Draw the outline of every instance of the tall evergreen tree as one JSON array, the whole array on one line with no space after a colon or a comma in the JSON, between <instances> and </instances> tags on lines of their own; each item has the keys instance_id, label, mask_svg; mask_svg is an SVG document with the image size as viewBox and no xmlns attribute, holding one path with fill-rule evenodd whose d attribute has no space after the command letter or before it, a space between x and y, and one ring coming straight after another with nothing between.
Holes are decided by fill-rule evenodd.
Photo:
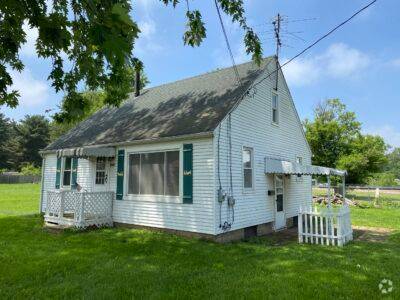
<instances>
[{"instance_id":1,"label":"tall evergreen tree","mask_svg":"<svg viewBox=\"0 0 400 300\"><path fill-rule=\"evenodd\" d=\"M10 152L9 145L10 140L12 137L12 125L10 119L6 118L4 114L0 112L0 169L9 169L12 167L9 161L12 153Z\"/></svg>"},{"instance_id":2,"label":"tall evergreen tree","mask_svg":"<svg viewBox=\"0 0 400 300\"><path fill-rule=\"evenodd\" d=\"M50 127L49 122L44 116L36 115L27 116L17 124L16 128L18 145L19 149L20 157L19 166L20 168L23 164L30 163L37 167L41 166L42 160L39 151L47 146L50 140Z\"/></svg>"}]
</instances>

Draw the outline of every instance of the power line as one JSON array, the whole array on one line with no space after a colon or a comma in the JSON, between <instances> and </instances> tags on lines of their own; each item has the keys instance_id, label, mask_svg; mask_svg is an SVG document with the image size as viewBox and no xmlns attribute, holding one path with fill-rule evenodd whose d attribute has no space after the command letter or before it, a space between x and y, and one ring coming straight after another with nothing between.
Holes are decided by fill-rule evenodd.
<instances>
[{"instance_id":1,"label":"power line","mask_svg":"<svg viewBox=\"0 0 400 300\"><path fill-rule=\"evenodd\" d=\"M214 1L217 11L220 23L223 33L227 47L229 53L231 58L233 68L235 73L236 79L238 82L240 86L241 84L240 76L234 59L234 58L230 45L229 41L225 28L217 1L218 0L214 0Z\"/></svg>"},{"instance_id":2,"label":"power line","mask_svg":"<svg viewBox=\"0 0 400 300\"><path fill-rule=\"evenodd\" d=\"M313 47L321 41L343 26L359 14L374 4L378 0L373 0L375 1L372 1L368 4L357 11L352 15L348 18L336 26L328 32L321 37L317 39L317 40L307 47L291 58L286 62L263 78L258 82L253 85L253 87L259 84L263 81L268 78L274 73L280 70L284 67Z\"/></svg>"},{"instance_id":3,"label":"power line","mask_svg":"<svg viewBox=\"0 0 400 300\"><path fill-rule=\"evenodd\" d=\"M279 68L281 68L288 64L292 61L298 57L303 54L311 48L327 37L341 27L347 23L351 20L356 16L368 8L376 2L378 1L376 0L374 0L362 8L360 9L351 16L332 29L327 33L318 39L313 43L304 49L296 55L286 62Z\"/></svg>"},{"instance_id":4,"label":"power line","mask_svg":"<svg viewBox=\"0 0 400 300\"><path fill-rule=\"evenodd\" d=\"M378 0L373 0L375 1L372 1L368 4L357 11L355 13L345 20L318 39L310 45L301 51L286 62L278 67L273 71L268 74L257 82L250 86L248 90L242 95L231 109L230 112L232 112L240 103L244 98L245 96L249 94L250 90L250 89L254 89L265 80L267 79L273 74L277 72L294 60L303 54L318 43L343 26L359 14L374 4ZM267 64L266 68L269 65Z\"/></svg>"}]
</instances>

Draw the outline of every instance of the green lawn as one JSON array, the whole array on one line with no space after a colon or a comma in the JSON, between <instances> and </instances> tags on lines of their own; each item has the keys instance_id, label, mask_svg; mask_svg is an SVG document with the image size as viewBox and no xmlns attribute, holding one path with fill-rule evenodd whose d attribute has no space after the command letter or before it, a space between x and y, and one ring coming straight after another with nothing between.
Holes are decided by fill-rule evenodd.
<instances>
[{"instance_id":1,"label":"green lawn","mask_svg":"<svg viewBox=\"0 0 400 300\"><path fill-rule=\"evenodd\" d=\"M387 241L380 243L356 241L342 248L316 245L300 245L293 241L278 243L275 237L253 239L249 241L222 245L195 239L188 239L166 234L143 230L123 229L104 229L80 232L70 230L59 233L50 232L42 227L42 218L37 215L19 215L23 211L36 211L38 203L34 197L25 197L28 208L19 207L14 212L9 206L10 200L0 193L0 211L11 211L11 215L3 213L0 217L0 298L188 298L272 298L297 299L301 298L374 299L400 299L400 232L394 232ZM393 280L394 290L390 295L383 297L378 288L378 284L384 278ZM22 187L14 192L26 190ZM352 216L359 214L356 209ZM398 217L395 229L400 222ZM40 189L35 187L35 194ZM363 222L361 217L357 222Z\"/></svg>"},{"instance_id":2,"label":"green lawn","mask_svg":"<svg viewBox=\"0 0 400 300\"><path fill-rule=\"evenodd\" d=\"M346 198L358 201L361 205L361 207L352 207L351 210L352 225L374 227L381 227L400 230L400 194L386 194L382 191L378 202L379 208L374 207L374 192L357 192L351 191L346 194ZM313 195L325 195L327 191L320 189L313 189Z\"/></svg>"},{"instance_id":3,"label":"green lawn","mask_svg":"<svg viewBox=\"0 0 400 300\"><path fill-rule=\"evenodd\" d=\"M0 215L17 215L37 213L39 211L40 189L40 184L0 184Z\"/></svg>"}]
</instances>

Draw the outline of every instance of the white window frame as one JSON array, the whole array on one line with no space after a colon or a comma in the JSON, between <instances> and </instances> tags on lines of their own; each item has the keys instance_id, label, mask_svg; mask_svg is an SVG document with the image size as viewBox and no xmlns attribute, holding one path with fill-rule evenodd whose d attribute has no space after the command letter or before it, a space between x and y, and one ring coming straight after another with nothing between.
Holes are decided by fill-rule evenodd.
<instances>
[{"instance_id":1,"label":"white window frame","mask_svg":"<svg viewBox=\"0 0 400 300\"><path fill-rule=\"evenodd\" d=\"M280 105L279 104L279 95L277 91L273 90L272 89L271 98L271 123L275 125L279 125L280 117L280 112L279 114L280 108L279 110ZM277 100L276 103L276 108L274 108L273 99L275 95ZM276 110L276 122L274 119L274 110Z\"/></svg>"},{"instance_id":2,"label":"white window frame","mask_svg":"<svg viewBox=\"0 0 400 300\"><path fill-rule=\"evenodd\" d=\"M106 185L108 181L107 164L107 158L100 157L96 157L95 161L94 162L95 166L94 183L95 186L104 186ZM104 172L104 183L96 183L97 176L97 172ZM104 169L100 170L97 168L98 166L97 162L99 158L105 159L104 160Z\"/></svg>"},{"instance_id":3,"label":"white window frame","mask_svg":"<svg viewBox=\"0 0 400 300\"><path fill-rule=\"evenodd\" d=\"M143 149L138 148L137 150L131 151L128 148L125 155L124 180L124 195L127 200L136 201L162 202L173 203L182 203L183 186L182 178L183 174L183 147L181 144L179 147L163 148L155 147L151 147L152 149ZM141 194L129 194L129 159L130 155L137 154L155 153L164 152L169 152L172 151L179 151L179 195L175 196L169 195L163 195ZM166 182L164 178L164 185ZM140 183L140 176L139 181ZM166 161L163 162L166 163Z\"/></svg>"},{"instance_id":4,"label":"white window frame","mask_svg":"<svg viewBox=\"0 0 400 300\"><path fill-rule=\"evenodd\" d=\"M242 166L242 186L244 193L254 191L255 187L254 172L254 150L252 147L244 146L242 148L242 154L241 152L242 160L241 164ZM252 178L251 179L252 186L250 187L245 187L245 182L244 173L245 167L244 169L243 154L244 150L248 150L250 151L251 167L252 168L245 168L247 169L251 169Z\"/></svg>"},{"instance_id":5,"label":"white window frame","mask_svg":"<svg viewBox=\"0 0 400 300\"><path fill-rule=\"evenodd\" d=\"M61 167L61 179L60 177L61 185L62 189L71 189L72 182L72 159L73 161L72 157L66 157L62 157L61 162L62 162ZM64 173L65 169L66 161L67 158L69 158L71 159L70 176L70 184L68 185L64 185Z\"/></svg>"}]
</instances>

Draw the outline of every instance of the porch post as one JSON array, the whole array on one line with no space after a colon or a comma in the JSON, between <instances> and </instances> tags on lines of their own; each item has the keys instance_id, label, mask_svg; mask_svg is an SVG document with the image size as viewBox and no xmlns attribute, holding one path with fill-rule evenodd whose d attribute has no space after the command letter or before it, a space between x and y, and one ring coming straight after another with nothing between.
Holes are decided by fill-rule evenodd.
<instances>
[{"instance_id":1,"label":"porch post","mask_svg":"<svg viewBox=\"0 0 400 300\"><path fill-rule=\"evenodd\" d=\"M345 196L346 191L345 184L345 175L343 175L342 177L343 191L342 190L343 203L341 204L345 205L347 204L345 198L346 194Z\"/></svg>"},{"instance_id":2,"label":"porch post","mask_svg":"<svg viewBox=\"0 0 400 300\"><path fill-rule=\"evenodd\" d=\"M327 194L328 204L328 208L331 208L331 194L330 196L331 184L330 175L328 175L327 178L327 185L328 183L327 190Z\"/></svg>"}]
</instances>

